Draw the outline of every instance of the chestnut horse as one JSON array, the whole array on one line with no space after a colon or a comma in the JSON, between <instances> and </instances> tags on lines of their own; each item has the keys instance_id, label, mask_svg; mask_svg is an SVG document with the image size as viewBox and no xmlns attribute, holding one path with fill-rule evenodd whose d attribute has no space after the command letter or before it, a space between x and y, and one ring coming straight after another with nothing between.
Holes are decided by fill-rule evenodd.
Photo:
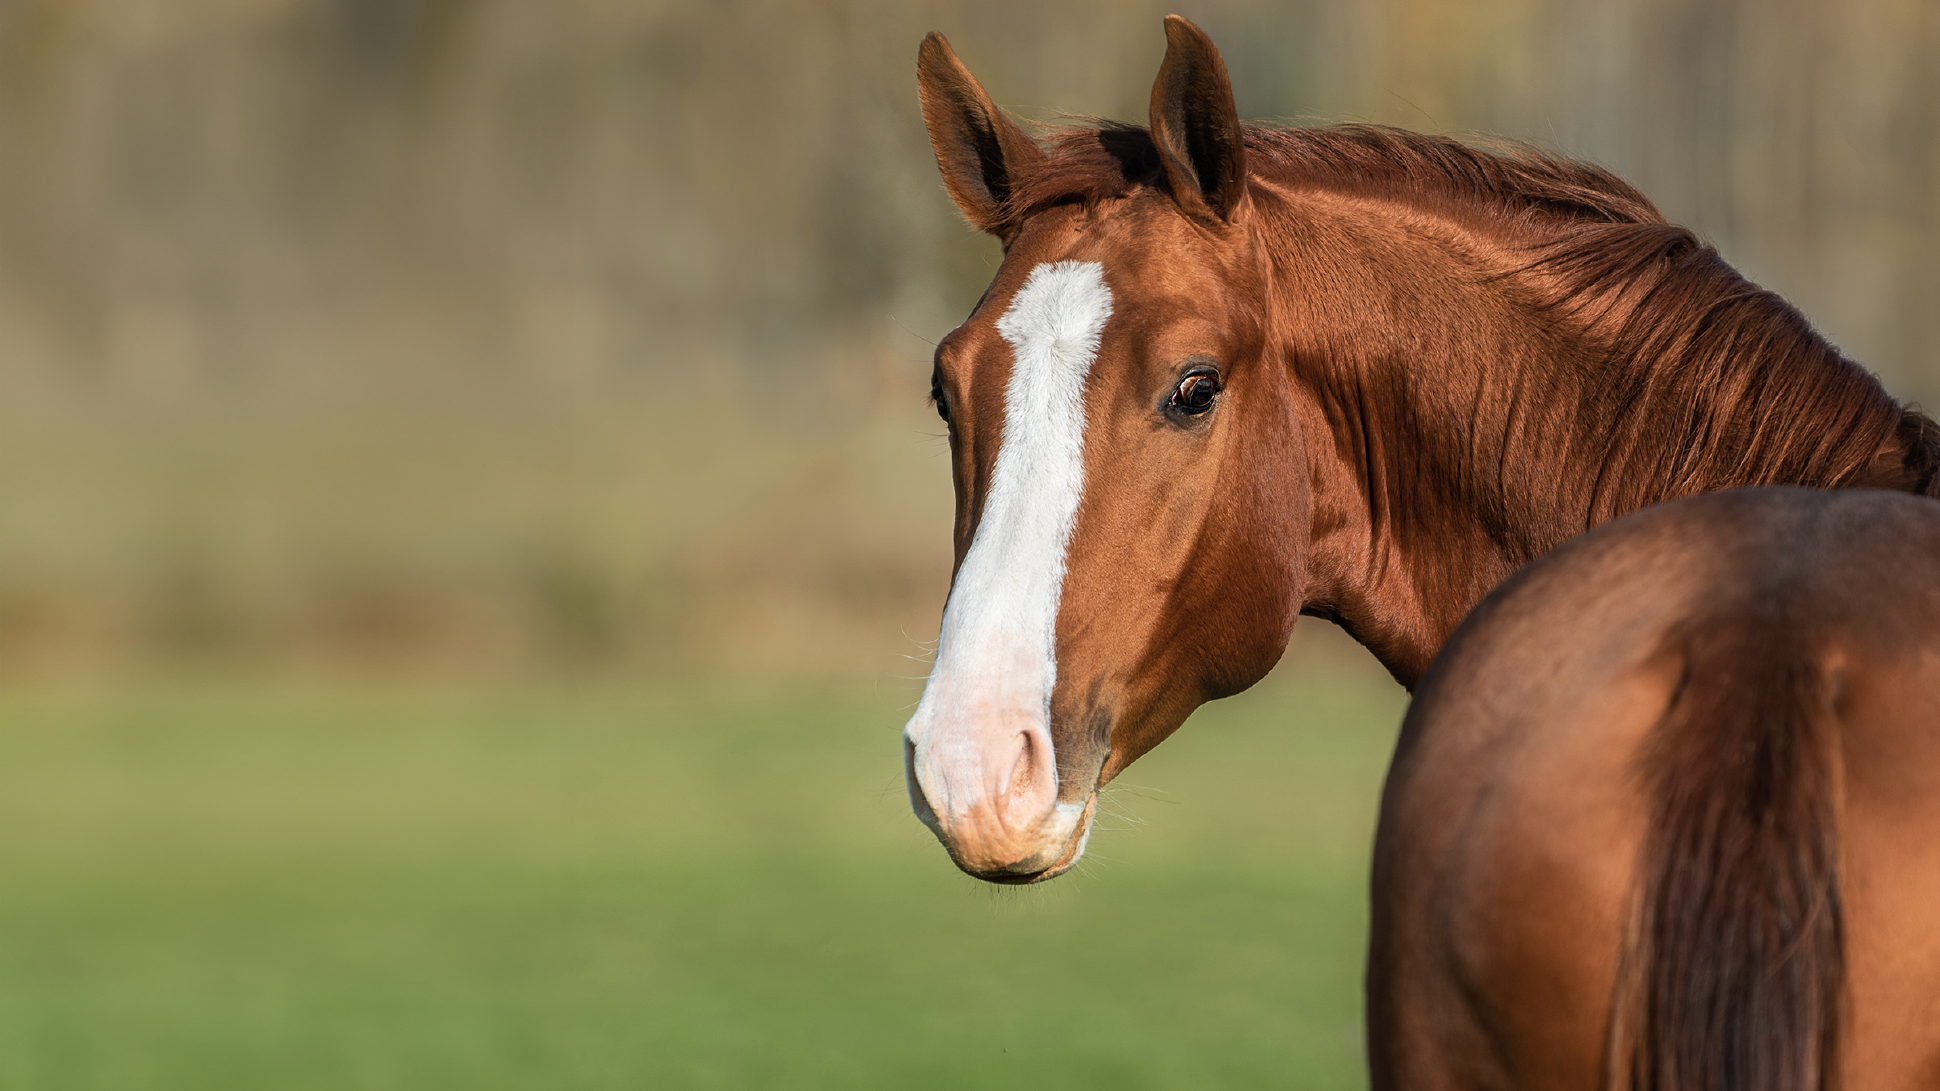
<instances>
[{"instance_id":1,"label":"chestnut horse","mask_svg":"<svg viewBox=\"0 0 1940 1091\"><path fill-rule=\"evenodd\" d=\"M1513 572L1590 528L1659 501L1741 486L1779 484L1940 492L1940 425L1890 399L1872 376L1831 349L1785 302L1751 285L1634 189L1603 170L1516 147L1495 151L1375 126L1283 131L1240 125L1224 63L1201 31L1172 16L1147 128L1115 125L1057 130L1045 150L997 107L938 35L918 53L922 108L947 190L972 224L1002 240L1005 257L982 301L936 351L931 394L949 429L956 497L955 569L930 679L903 736L911 805L966 872L994 882L1029 883L1060 875L1082 856L1100 787L1167 736L1202 702L1242 691L1272 669L1301 613L1334 619L1411 688L1467 612Z\"/></svg>"},{"instance_id":2,"label":"chestnut horse","mask_svg":"<svg viewBox=\"0 0 1940 1091\"><path fill-rule=\"evenodd\" d=\"M1914 1091L1940 1087L1940 503L1891 492L1756 488L1688 498L1645 509L1579 537L1514 575L1463 622L1417 687L1386 787L1375 856L1373 937L1368 979L1370 1057L1377 1087Z\"/></svg>"}]
</instances>

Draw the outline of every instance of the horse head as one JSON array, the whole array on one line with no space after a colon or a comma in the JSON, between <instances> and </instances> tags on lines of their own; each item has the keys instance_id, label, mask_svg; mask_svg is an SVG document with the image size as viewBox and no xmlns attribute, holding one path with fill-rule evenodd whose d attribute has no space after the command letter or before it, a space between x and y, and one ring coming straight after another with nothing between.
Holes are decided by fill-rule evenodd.
<instances>
[{"instance_id":1,"label":"horse head","mask_svg":"<svg viewBox=\"0 0 1940 1091\"><path fill-rule=\"evenodd\" d=\"M1033 192L1068 192L1059 167L997 107L940 36L928 36L918 56L922 108L948 192L971 223L1003 241L1005 258L981 302L935 351L932 398L948 426L956 497L954 577L926 690L903 735L911 805L965 871L994 882L1036 882L1067 871L1082 855L1102 785L1173 732L1200 703L1241 691L1266 675L1283 652L1301 602L1311 500L1286 366L1270 358L1265 320L1270 274L1254 229L1243 138L1226 70L1210 39L1182 18L1168 18L1168 51L1153 88L1149 130L1097 131L1147 183L1107 200L1034 200Z\"/></svg>"}]
</instances>

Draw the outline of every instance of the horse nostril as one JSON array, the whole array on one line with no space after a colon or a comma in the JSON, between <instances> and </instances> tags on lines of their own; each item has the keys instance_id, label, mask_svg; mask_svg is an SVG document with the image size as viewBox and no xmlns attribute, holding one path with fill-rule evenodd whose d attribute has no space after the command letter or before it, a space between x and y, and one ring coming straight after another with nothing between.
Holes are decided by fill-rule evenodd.
<instances>
[{"instance_id":1,"label":"horse nostril","mask_svg":"<svg viewBox=\"0 0 1940 1091\"><path fill-rule=\"evenodd\" d=\"M937 817L924 792L916 771L915 763L916 759L914 742L906 734L903 739L904 745L906 785L912 810L918 819L940 837L941 831Z\"/></svg>"},{"instance_id":2,"label":"horse nostril","mask_svg":"<svg viewBox=\"0 0 1940 1091\"><path fill-rule=\"evenodd\" d=\"M1036 778L1035 741L1031 732L1023 732L1020 736L1022 745L1014 760L1009 787L1009 794L1013 797L1028 797L1032 792Z\"/></svg>"}]
</instances>

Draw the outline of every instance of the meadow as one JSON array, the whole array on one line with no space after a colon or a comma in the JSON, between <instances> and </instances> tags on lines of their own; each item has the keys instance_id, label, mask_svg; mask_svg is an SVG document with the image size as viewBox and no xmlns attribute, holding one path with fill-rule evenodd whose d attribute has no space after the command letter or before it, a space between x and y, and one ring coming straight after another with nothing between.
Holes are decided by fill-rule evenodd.
<instances>
[{"instance_id":1,"label":"meadow","mask_svg":"<svg viewBox=\"0 0 1940 1091\"><path fill-rule=\"evenodd\" d=\"M1359 1028L1365 873L1376 791L1403 700L1391 683L1310 665L1207 709L1125 776L1082 871L1039 890L993 889L959 874L906 809L895 739L911 685L633 683L324 687L175 681L91 689L46 687L0 693L0 1085L19 1090L883 1087L1362 1087Z\"/></svg>"}]
</instances>

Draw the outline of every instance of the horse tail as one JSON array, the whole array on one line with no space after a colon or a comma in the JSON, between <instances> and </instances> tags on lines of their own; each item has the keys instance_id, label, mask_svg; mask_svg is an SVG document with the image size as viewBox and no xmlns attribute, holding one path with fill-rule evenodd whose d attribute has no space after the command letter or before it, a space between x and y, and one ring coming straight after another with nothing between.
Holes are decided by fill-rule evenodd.
<instances>
[{"instance_id":1,"label":"horse tail","mask_svg":"<svg viewBox=\"0 0 1940 1091\"><path fill-rule=\"evenodd\" d=\"M1834 710L1840 676L1801 634L1776 635L1768 619L1732 619L1699 623L1678 634L1686 671L1670 707L1654 728L1642 760L1651 805L1616 1005L1612 1059L1627 1070L1629 1091L1836 1091L1845 978L1836 804L1841 774Z\"/></svg>"}]
</instances>

